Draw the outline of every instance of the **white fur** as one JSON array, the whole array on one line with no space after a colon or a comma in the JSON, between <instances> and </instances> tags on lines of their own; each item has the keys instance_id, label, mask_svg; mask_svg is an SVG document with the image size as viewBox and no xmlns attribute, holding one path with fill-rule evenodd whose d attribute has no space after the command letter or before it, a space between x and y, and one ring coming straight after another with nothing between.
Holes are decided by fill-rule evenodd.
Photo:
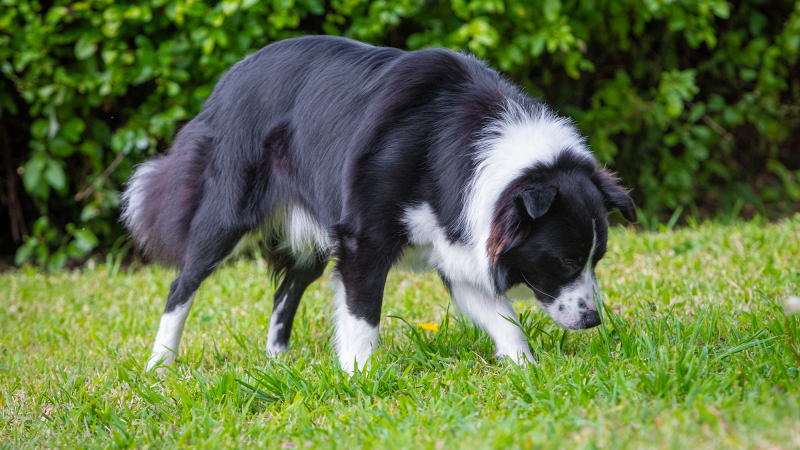
<instances>
[{"instance_id":1,"label":"white fur","mask_svg":"<svg viewBox=\"0 0 800 450\"><path fill-rule=\"evenodd\" d=\"M346 289L339 276L335 275L331 285L335 289L333 321L335 326L334 343L339 361L343 370L350 374L354 373L356 361L360 370L369 369L369 358L378 347L379 327L374 327L363 320L351 314L346 303Z\"/></svg>"},{"instance_id":2,"label":"white fur","mask_svg":"<svg viewBox=\"0 0 800 450\"><path fill-rule=\"evenodd\" d=\"M451 293L454 300L463 314L487 332L494 342L496 347L496 356L501 357L510 357L516 362L521 364L527 362L536 363L530 351L526 337L520 328L516 314L509 300L504 296L494 297L488 294L482 289L467 283L456 283L451 286ZM508 321L513 319L514 323Z\"/></svg>"},{"instance_id":3,"label":"white fur","mask_svg":"<svg viewBox=\"0 0 800 450\"><path fill-rule=\"evenodd\" d=\"M286 225L287 243L293 254L301 265L306 264L313 260L316 252L324 253L328 252L331 247L330 239L327 231L323 225L313 217L310 213L300 206L295 205L288 209L286 216Z\"/></svg>"},{"instance_id":4,"label":"white fur","mask_svg":"<svg viewBox=\"0 0 800 450\"><path fill-rule=\"evenodd\" d=\"M178 353L180 341L184 327L185 321L191 309L193 302L193 295L187 302L168 313L163 314L160 322L159 329L157 333L151 356L147 364L147 370L153 369L159 362L164 366L169 365L173 362Z\"/></svg>"},{"instance_id":5,"label":"white fur","mask_svg":"<svg viewBox=\"0 0 800 450\"><path fill-rule=\"evenodd\" d=\"M488 292L492 292L493 288L488 269L488 260L484 266L483 258L478 257L473 246L463 244L459 242L451 242L447 237L445 231L439 224L437 217L429 204L425 203L406 210L403 216L403 220L409 233L411 244L420 248L419 252L422 257L427 257L427 263L430 267L438 269L452 282L468 282L476 284Z\"/></svg>"},{"instance_id":6,"label":"white fur","mask_svg":"<svg viewBox=\"0 0 800 450\"><path fill-rule=\"evenodd\" d=\"M143 163L137 169L127 185L127 189L122 194L122 202L124 206L121 218L132 235L139 235L141 229L139 221L139 217L145 198L145 190L147 183L147 178L155 171L157 160ZM147 241L147 236L139 236L139 240L142 244Z\"/></svg>"},{"instance_id":7,"label":"white fur","mask_svg":"<svg viewBox=\"0 0 800 450\"><path fill-rule=\"evenodd\" d=\"M268 355L275 357L287 351L287 346L277 342L278 332L284 327L284 323L277 323L279 315L285 307L285 304L287 300L287 295L284 295L273 311L268 332L268 336L266 349ZM291 291L292 286L290 286L288 291Z\"/></svg>"},{"instance_id":8,"label":"white fur","mask_svg":"<svg viewBox=\"0 0 800 450\"><path fill-rule=\"evenodd\" d=\"M554 321L569 329L583 329L582 314L589 310L596 310L595 297L598 304L602 306L602 299L597 281L592 265L592 260L597 242L596 228L593 221L593 244L585 266L576 282L569 286L565 287L554 301L547 305L540 303L540 305ZM579 304L583 300L583 307Z\"/></svg>"},{"instance_id":9,"label":"white fur","mask_svg":"<svg viewBox=\"0 0 800 450\"><path fill-rule=\"evenodd\" d=\"M288 250L296 259L300 266L309 265L314 261L317 254L328 254L333 246L327 228L303 207L296 205L286 207L280 206L276 208L267 220L258 228L242 237L231 254L233 258L247 250L259 247L259 241L269 235L276 233L280 238L279 250Z\"/></svg>"},{"instance_id":10,"label":"white fur","mask_svg":"<svg viewBox=\"0 0 800 450\"><path fill-rule=\"evenodd\" d=\"M589 309L596 309L594 305L594 297L596 294L598 302L602 302L597 281L593 271L589 270L583 272L578 280L573 285L563 289L561 294L553 303L546 305L540 303L540 305L554 321L567 328L576 330L585 328L582 324L582 313ZM583 300L586 307L581 307L578 303ZM558 309L563 305L563 310Z\"/></svg>"}]
</instances>

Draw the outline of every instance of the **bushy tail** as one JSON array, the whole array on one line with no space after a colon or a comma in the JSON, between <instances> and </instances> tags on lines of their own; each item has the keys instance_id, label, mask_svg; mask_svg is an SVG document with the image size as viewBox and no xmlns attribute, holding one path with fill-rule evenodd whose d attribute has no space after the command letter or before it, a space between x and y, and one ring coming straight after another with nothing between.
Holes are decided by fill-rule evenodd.
<instances>
[{"instance_id":1,"label":"bushy tail","mask_svg":"<svg viewBox=\"0 0 800 450\"><path fill-rule=\"evenodd\" d=\"M193 133L189 124L176 137L174 146L167 155L154 158L140 165L128 183L126 191L122 195L122 211L121 219L129 231L133 240L142 247L148 257L164 264L181 268L186 254L192 221L203 196L203 175L205 171L208 152L211 140Z\"/></svg>"}]
</instances>

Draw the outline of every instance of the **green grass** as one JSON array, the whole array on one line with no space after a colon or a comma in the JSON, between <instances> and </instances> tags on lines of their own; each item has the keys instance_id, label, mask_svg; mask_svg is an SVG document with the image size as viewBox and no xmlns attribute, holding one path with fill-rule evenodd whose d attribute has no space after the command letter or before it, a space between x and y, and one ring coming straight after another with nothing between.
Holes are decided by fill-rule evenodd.
<instances>
[{"instance_id":1,"label":"green grass","mask_svg":"<svg viewBox=\"0 0 800 450\"><path fill-rule=\"evenodd\" d=\"M324 281L312 284L298 313L290 352L281 361L269 361L263 353L274 288L261 261L240 261L219 271L203 285L187 323L179 359L171 370L159 375L142 371L174 272L151 266L128 274L111 265L49 275L27 268L0 276L0 447L99 447L432 448L800 448L800 320L783 316L781 305L786 296L800 292L800 216L779 223L705 224L662 234L612 230L608 254L597 270L607 304L604 326L583 333L565 332L530 304L517 305L539 366L523 367L493 359L490 339L454 314L443 286L434 275L391 274L386 290L381 333L382 346L372 371L351 378L338 369L331 350L330 297ZM439 333L416 328L421 321L440 324Z\"/></svg>"}]
</instances>

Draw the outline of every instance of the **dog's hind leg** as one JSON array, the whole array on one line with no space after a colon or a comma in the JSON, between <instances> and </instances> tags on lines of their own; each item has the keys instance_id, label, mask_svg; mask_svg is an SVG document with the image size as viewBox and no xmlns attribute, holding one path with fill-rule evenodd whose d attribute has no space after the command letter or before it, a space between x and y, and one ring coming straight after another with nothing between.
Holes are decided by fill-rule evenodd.
<instances>
[{"instance_id":1,"label":"dog's hind leg","mask_svg":"<svg viewBox=\"0 0 800 450\"><path fill-rule=\"evenodd\" d=\"M183 267L179 275L171 284L166 307L161 319L150 359L147 364L147 371L159 365L168 365L172 363L177 355L185 321L190 311L193 301L194 294L200 285L233 249L243 233L219 230L209 230L205 233L195 233L188 246Z\"/></svg>"},{"instance_id":2,"label":"dog's hind leg","mask_svg":"<svg viewBox=\"0 0 800 450\"><path fill-rule=\"evenodd\" d=\"M273 311L269 327L267 345L267 353L271 356L276 356L287 351L294 318L301 299L307 287L322 275L327 263L327 258L317 256L301 263L293 259L292 265L287 268L281 284L274 295Z\"/></svg>"}]
</instances>

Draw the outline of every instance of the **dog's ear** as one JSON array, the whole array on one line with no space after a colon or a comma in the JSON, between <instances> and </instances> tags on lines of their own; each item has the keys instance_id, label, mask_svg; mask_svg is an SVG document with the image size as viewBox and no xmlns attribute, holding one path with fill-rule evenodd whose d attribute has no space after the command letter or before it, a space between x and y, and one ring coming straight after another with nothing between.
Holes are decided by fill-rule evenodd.
<instances>
[{"instance_id":1,"label":"dog's ear","mask_svg":"<svg viewBox=\"0 0 800 450\"><path fill-rule=\"evenodd\" d=\"M503 252L519 244L526 238L532 225L532 219L536 219L542 216L550 209L557 193L556 187L541 184L534 186L519 192L512 197L500 201L493 220L487 250L491 265L495 265Z\"/></svg>"},{"instance_id":2,"label":"dog's ear","mask_svg":"<svg viewBox=\"0 0 800 450\"><path fill-rule=\"evenodd\" d=\"M522 191L515 196L514 200L517 205L525 211L530 218L536 219L544 215L551 207L557 193L557 188L548 185L538 184L530 188Z\"/></svg>"},{"instance_id":3,"label":"dog's ear","mask_svg":"<svg viewBox=\"0 0 800 450\"><path fill-rule=\"evenodd\" d=\"M603 196L606 208L609 212L618 209L626 220L635 224L638 220L636 209L633 201L629 194L629 191L620 185L620 180L614 173L610 172L605 169L602 169L595 172L593 180Z\"/></svg>"}]
</instances>

